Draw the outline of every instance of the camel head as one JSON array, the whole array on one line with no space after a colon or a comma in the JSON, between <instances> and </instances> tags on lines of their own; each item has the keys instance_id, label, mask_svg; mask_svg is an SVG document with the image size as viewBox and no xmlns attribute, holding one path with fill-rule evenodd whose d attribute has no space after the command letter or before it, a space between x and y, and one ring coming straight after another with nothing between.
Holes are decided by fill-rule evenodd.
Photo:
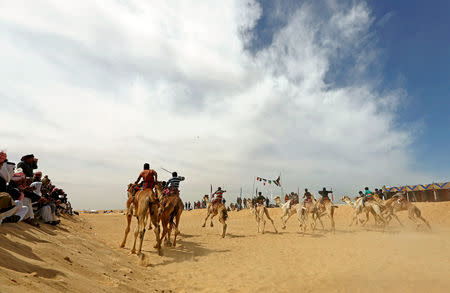
<instances>
[{"instance_id":1,"label":"camel head","mask_svg":"<svg viewBox=\"0 0 450 293\"><path fill-rule=\"evenodd\" d=\"M128 184L127 190L129 198L131 196L134 196L137 190L136 189L137 184L129 183L131 184Z\"/></svg>"},{"instance_id":2,"label":"camel head","mask_svg":"<svg viewBox=\"0 0 450 293\"><path fill-rule=\"evenodd\" d=\"M209 197L206 193L206 196L205 194L203 198L205 201L209 201Z\"/></svg>"},{"instance_id":3,"label":"camel head","mask_svg":"<svg viewBox=\"0 0 450 293\"><path fill-rule=\"evenodd\" d=\"M341 200L346 203L351 203L352 202L350 198L347 196L343 196Z\"/></svg>"},{"instance_id":4,"label":"camel head","mask_svg":"<svg viewBox=\"0 0 450 293\"><path fill-rule=\"evenodd\" d=\"M158 180L155 184L155 188L157 191L161 191L162 192L164 188L163 185L163 183L159 181Z\"/></svg>"},{"instance_id":5,"label":"camel head","mask_svg":"<svg viewBox=\"0 0 450 293\"><path fill-rule=\"evenodd\" d=\"M252 200L251 199L247 199L247 202L248 206L252 208L253 206Z\"/></svg>"}]
</instances>

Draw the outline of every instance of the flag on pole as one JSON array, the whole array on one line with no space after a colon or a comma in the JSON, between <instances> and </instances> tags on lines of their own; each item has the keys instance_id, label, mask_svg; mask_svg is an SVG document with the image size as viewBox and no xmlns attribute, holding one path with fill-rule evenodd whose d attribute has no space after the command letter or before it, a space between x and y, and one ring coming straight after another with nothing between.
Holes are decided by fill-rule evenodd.
<instances>
[{"instance_id":1,"label":"flag on pole","mask_svg":"<svg viewBox=\"0 0 450 293\"><path fill-rule=\"evenodd\" d=\"M276 185L280 187L281 185L280 179L281 180L279 175L277 179L273 181L275 185Z\"/></svg>"}]
</instances>

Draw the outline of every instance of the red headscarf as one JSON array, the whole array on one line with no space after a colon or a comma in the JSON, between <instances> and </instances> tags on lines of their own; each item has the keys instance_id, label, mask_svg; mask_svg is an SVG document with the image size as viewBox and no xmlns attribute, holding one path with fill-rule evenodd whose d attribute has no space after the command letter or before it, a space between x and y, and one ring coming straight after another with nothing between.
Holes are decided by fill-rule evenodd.
<instances>
[{"instance_id":1,"label":"red headscarf","mask_svg":"<svg viewBox=\"0 0 450 293\"><path fill-rule=\"evenodd\" d=\"M5 152L1 151L0 152L0 163L3 163L7 158L7 156Z\"/></svg>"}]
</instances>

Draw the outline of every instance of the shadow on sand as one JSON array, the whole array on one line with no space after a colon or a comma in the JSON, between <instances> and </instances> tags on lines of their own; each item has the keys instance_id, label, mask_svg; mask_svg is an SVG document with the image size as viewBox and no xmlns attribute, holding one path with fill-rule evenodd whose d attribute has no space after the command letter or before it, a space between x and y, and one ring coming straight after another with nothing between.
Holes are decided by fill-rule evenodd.
<instances>
[{"instance_id":1,"label":"shadow on sand","mask_svg":"<svg viewBox=\"0 0 450 293\"><path fill-rule=\"evenodd\" d=\"M213 250L205 247L198 243L184 240L180 240L180 242L178 242L176 247L163 247L163 256L168 259L159 264L154 264L151 266L162 266L167 265L173 263L178 263L186 261L195 261L195 257L206 256L213 254L229 252L231 250ZM156 251L152 250L151 253L156 255Z\"/></svg>"}]
</instances>

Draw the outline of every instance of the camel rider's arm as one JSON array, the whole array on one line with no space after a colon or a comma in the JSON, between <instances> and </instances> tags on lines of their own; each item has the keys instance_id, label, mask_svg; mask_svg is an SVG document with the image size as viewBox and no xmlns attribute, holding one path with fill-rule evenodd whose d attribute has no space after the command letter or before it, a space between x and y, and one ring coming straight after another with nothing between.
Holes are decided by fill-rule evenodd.
<instances>
[{"instance_id":1,"label":"camel rider's arm","mask_svg":"<svg viewBox=\"0 0 450 293\"><path fill-rule=\"evenodd\" d=\"M135 183L136 184L138 184L141 178L142 178L141 174L140 174L137 179Z\"/></svg>"}]
</instances>

